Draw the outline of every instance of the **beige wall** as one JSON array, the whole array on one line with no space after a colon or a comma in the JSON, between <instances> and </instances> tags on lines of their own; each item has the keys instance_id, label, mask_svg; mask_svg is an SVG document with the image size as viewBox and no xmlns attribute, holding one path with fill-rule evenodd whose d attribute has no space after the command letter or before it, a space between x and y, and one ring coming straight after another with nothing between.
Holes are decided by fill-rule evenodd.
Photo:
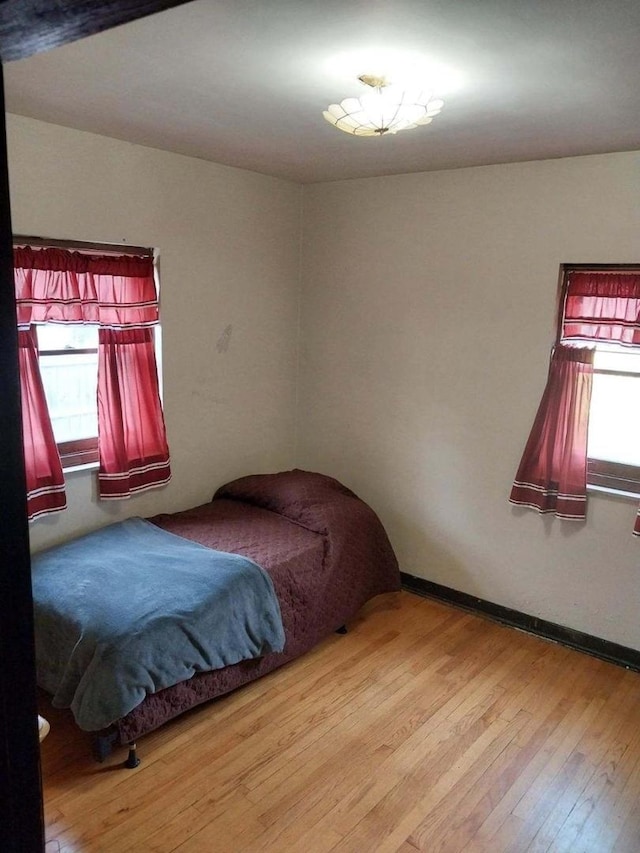
<instances>
[{"instance_id":1,"label":"beige wall","mask_svg":"<svg viewBox=\"0 0 640 853\"><path fill-rule=\"evenodd\" d=\"M305 187L300 395L297 463L332 474L349 484L378 510L388 529L404 571L537 616L640 649L640 541L631 535L636 508L633 502L591 495L587 525L544 518L508 504L509 489L543 389L554 325L558 267L561 262L640 262L640 155L618 154L341 182Z\"/></svg>"},{"instance_id":2,"label":"beige wall","mask_svg":"<svg viewBox=\"0 0 640 853\"><path fill-rule=\"evenodd\" d=\"M301 188L292 183L10 115L8 133L13 228L16 233L157 247L160 253L165 415L172 458L173 480L166 488L154 490L125 502L97 502L94 473L82 472L68 475L68 511L35 521L29 528L34 549L124 517L180 509L208 500L217 486L235 475L291 467L294 427L298 303ZM233 329L227 350L216 346L227 327Z\"/></svg>"},{"instance_id":3,"label":"beige wall","mask_svg":"<svg viewBox=\"0 0 640 853\"><path fill-rule=\"evenodd\" d=\"M297 448L294 452L302 188L279 180L16 117L9 117L9 148L14 232L53 237L155 246L160 250L165 412L175 474L171 484L128 501L101 503L95 497L95 474L84 472L68 475L69 510L30 525L34 549L124 517L180 509L209 499L216 485L241 474L300 465L339 476L374 506L387 526L404 571L617 642L640 649L639 593L640 541L631 536L635 503L598 495L590 497L588 524L563 523L509 506L508 493L543 387L554 324L559 263L640 261L639 154L621 154L305 186ZM216 345L228 326L233 327L228 350Z\"/></svg>"}]
</instances>

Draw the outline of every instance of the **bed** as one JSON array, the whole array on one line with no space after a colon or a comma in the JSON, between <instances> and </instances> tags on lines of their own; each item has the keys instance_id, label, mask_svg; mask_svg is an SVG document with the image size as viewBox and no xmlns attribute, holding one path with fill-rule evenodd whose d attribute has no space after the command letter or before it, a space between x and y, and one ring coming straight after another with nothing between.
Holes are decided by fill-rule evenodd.
<instances>
[{"instance_id":1,"label":"bed","mask_svg":"<svg viewBox=\"0 0 640 853\"><path fill-rule=\"evenodd\" d=\"M115 744L130 745L128 766L136 766L135 742L144 735L187 710L233 690L302 655L328 635L343 628L364 603L376 595L400 589L399 567L386 533L374 511L341 483L324 475L297 469L273 474L250 475L221 486L209 503L181 512L131 520L35 555L32 562L38 681L57 707L71 707L79 727L94 733L95 756L102 761ZM180 623L187 605L178 601L172 621L149 601L146 586L158 586L172 602L178 594L164 590L168 576L163 560L186 588L185 575L195 574L197 594L184 593L200 612L201 624ZM226 576L228 563L238 560L244 573L255 571L256 590L240 586L240 592L223 589L217 600L200 599L205 574ZM221 614L235 613L247 601L266 621L263 633L242 613L238 624L222 629ZM103 638L103 624L113 625L121 655L124 675L115 672L115 653ZM132 544L138 535L149 564L144 587L134 577L139 559ZM218 642L220 633L232 638L232 653L204 647L207 639ZM128 679L127 705L112 702L116 688ZM177 673L166 672L168 658L177 658ZM89 648L79 652L80 640L89 637ZM223 569L208 564L208 559L223 560ZM122 610L127 612L126 631L119 622ZM147 610L144 632L138 610ZM139 652L142 636L148 634L146 647ZM131 551L132 567L125 565L126 553ZM190 569L192 557L203 568ZM92 686L100 670L99 688ZM193 643L184 650L185 637ZM146 669L135 658L139 653Z\"/></svg>"}]
</instances>

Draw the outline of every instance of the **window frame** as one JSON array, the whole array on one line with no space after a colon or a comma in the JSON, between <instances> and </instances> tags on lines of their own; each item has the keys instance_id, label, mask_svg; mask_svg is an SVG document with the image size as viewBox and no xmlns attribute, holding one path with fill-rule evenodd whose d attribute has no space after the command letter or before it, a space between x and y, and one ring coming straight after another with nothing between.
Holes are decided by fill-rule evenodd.
<instances>
[{"instance_id":1,"label":"window frame","mask_svg":"<svg viewBox=\"0 0 640 853\"><path fill-rule=\"evenodd\" d=\"M640 466L636 466L592 457L587 457L587 487L636 498L640 496ZM560 265L555 345L562 343L562 332L569 274L574 271L617 272L634 272L640 274L640 264L625 263L609 264L564 263ZM600 370L596 368L593 373L611 373L607 370ZM623 375L637 375L622 371ZM640 353L640 344L636 347Z\"/></svg>"},{"instance_id":2,"label":"window frame","mask_svg":"<svg viewBox=\"0 0 640 853\"><path fill-rule=\"evenodd\" d=\"M13 247L58 248L90 255L106 255L142 257L151 257L154 263L154 272L159 302L158 259L157 251L153 248L119 244L63 240L21 235L15 234L13 238ZM99 464L98 435L92 437L61 442L56 442L63 471L68 471L89 465L95 467ZM160 339L158 332L160 324L153 329L154 344L156 351L160 392L162 388L161 373L161 359L158 351ZM41 349L38 343L37 355L39 360L41 355L56 355L67 352L66 350ZM73 350L73 354L98 353L98 347Z\"/></svg>"}]
</instances>

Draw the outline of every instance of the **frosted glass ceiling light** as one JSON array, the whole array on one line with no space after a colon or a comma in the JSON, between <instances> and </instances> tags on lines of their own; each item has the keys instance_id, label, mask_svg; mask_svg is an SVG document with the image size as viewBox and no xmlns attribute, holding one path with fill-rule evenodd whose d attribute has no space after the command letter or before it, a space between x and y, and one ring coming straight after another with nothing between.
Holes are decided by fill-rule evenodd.
<instances>
[{"instance_id":1,"label":"frosted glass ceiling light","mask_svg":"<svg viewBox=\"0 0 640 853\"><path fill-rule=\"evenodd\" d=\"M442 109L444 102L440 99L435 99L430 91L418 89L404 89L400 86L390 84L382 77L363 75L357 78L371 89L359 98L347 98L339 104L331 104L323 114L325 119L339 129L357 136L381 136L387 133L394 134L401 130L414 128L418 126L429 124Z\"/></svg>"}]
</instances>

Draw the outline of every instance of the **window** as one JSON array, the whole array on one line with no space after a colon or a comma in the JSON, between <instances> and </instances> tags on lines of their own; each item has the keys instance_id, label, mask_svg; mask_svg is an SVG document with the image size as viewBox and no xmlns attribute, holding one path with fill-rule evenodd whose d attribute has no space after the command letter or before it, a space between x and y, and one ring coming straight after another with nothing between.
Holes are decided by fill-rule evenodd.
<instances>
[{"instance_id":1,"label":"window","mask_svg":"<svg viewBox=\"0 0 640 853\"><path fill-rule=\"evenodd\" d=\"M66 508L63 467L98 461L98 495L101 500L119 500L148 489L166 485L172 476L160 393L155 350L159 313L153 251L118 247L41 241L27 238L14 244L14 262L28 519Z\"/></svg>"},{"instance_id":2,"label":"window","mask_svg":"<svg viewBox=\"0 0 640 853\"><path fill-rule=\"evenodd\" d=\"M561 268L560 303L556 344L552 351L546 386L511 489L510 503L571 520L584 521L587 509L587 485L640 496L640 266L623 265L611 266L566 265ZM632 532L640 538L640 511L638 507Z\"/></svg>"},{"instance_id":3,"label":"window","mask_svg":"<svg viewBox=\"0 0 640 853\"><path fill-rule=\"evenodd\" d=\"M623 265L602 266L564 265L562 269L561 308L558 333L558 342L574 342L578 345L591 345L595 350L593 365L593 380L589 413L587 455L587 484L635 494L640 494L640 355L640 337L637 312L640 307L640 267Z\"/></svg>"},{"instance_id":4,"label":"window","mask_svg":"<svg viewBox=\"0 0 640 853\"><path fill-rule=\"evenodd\" d=\"M54 435L64 468L98 461L98 429L97 402L98 326L68 325L50 323L36 326L39 367Z\"/></svg>"}]
</instances>

